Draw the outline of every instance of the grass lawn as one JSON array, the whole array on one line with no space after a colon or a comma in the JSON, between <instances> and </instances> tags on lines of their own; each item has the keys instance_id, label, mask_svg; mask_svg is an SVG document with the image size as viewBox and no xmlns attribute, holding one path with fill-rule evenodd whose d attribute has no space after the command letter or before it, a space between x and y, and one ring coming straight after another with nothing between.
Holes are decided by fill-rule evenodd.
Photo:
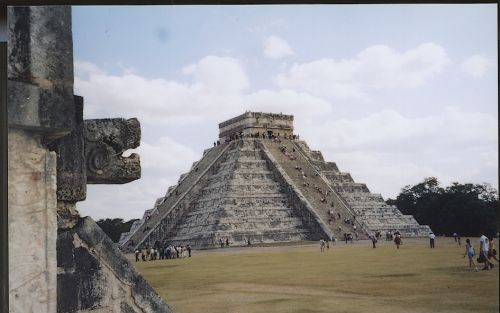
<instances>
[{"instance_id":1,"label":"grass lawn","mask_svg":"<svg viewBox=\"0 0 500 313\"><path fill-rule=\"evenodd\" d=\"M327 312L409 312L499 312L499 274L497 261L493 270L474 272L467 271L468 261L463 256L464 245L458 246L449 238L437 237L435 249L430 249L424 239L407 239L398 251L392 243L379 241L378 247L374 250L368 240L351 244L338 243L322 254L319 250L319 244L292 246L233 248L193 251L193 258L142 262L133 262L136 267L157 292L163 297L176 313L212 313ZM477 238L473 242L478 252Z\"/></svg>"}]
</instances>

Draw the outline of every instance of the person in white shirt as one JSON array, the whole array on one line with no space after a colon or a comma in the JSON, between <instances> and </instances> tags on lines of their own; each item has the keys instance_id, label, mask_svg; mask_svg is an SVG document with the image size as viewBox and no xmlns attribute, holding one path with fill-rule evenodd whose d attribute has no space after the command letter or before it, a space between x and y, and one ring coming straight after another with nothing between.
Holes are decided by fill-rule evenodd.
<instances>
[{"instance_id":1,"label":"person in white shirt","mask_svg":"<svg viewBox=\"0 0 500 313\"><path fill-rule=\"evenodd\" d=\"M489 240L487 236L484 235L483 231L482 234L479 240L480 250L480 254L479 259L483 261L484 262L484 266L482 270L488 270L493 267L493 263L491 263L488 259L489 244Z\"/></svg>"},{"instance_id":2,"label":"person in white shirt","mask_svg":"<svg viewBox=\"0 0 500 313\"><path fill-rule=\"evenodd\" d=\"M436 237L434 233L433 235L432 231L429 235L430 243L430 248L435 248L435 237Z\"/></svg>"}]
</instances>

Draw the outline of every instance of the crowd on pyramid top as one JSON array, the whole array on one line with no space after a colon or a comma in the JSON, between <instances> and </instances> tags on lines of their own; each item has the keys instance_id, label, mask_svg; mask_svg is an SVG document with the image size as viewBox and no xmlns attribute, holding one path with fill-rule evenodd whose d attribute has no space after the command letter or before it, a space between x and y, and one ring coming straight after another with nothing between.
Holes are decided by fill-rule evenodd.
<instances>
[{"instance_id":1,"label":"crowd on pyramid top","mask_svg":"<svg viewBox=\"0 0 500 313\"><path fill-rule=\"evenodd\" d=\"M234 140L236 140L246 138L255 138L270 139L274 140L279 139L297 140L301 139L299 135L289 135L285 134L281 137L280 133L275 134L272 132L265 132L247 133L245 134L241 131L239 132L226 137L224 141L226 144ZM221 144L220 140L218 140L213 143L214 147L219 145Z\"/></svg>"}]
</instances>

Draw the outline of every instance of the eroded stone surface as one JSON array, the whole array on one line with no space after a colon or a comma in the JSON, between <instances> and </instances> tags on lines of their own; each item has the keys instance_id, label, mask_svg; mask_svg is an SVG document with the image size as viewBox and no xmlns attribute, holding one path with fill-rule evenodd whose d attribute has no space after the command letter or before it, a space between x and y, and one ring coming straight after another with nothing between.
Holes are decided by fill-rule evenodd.
<instances>
[{"instance_id":1,"label":"eroded stone surface","mask_svg":"<svg viewBox=\"0 0 500 313\"><path fill-rule=\"evenodd\" d=\"M58 184L57 195L59 201L74 202L86 200L87 173L83 132L83 97L78 96L74 96L75 115L74 116L74 127L70 133L57 141L52 143L52 148L58 153L58 165L57 172Z\"/></svg>"},{"instance_id":2,"label":"eroded stone surface","mask_svg":"<svg viewBox=\"0 0 500 313\"><path fill-rule=\"evenodd\" d=\"M40 7L8 7L8 14L8 96L8 118L10 127L18 127L42 133L47 140L52 140L67 134L73 127L73 119L67 117L74 115L73 96L73 57L71 23L71 8L67 6Z\"/></svg>"},{"instance_id":3,"label":"eroded stone surface","mask_svg":"<svg viewBox=\"0 0 500 313\"><path fill-rule=\"evenodd\" d=\"M138 147L140 143L141 134L139 121L135 118L129 119L115 118L113 119L106 119L84 120L84 127L85 153L87 171L87 182L95 184L109 184L126 183L140 178L141 172L139 155L134 153L127 157L121 156L124 151Z\"/></svg>"},{"instance_id":4,"label":"eroded stone surface","mask_svg":"<svg viewBox=\"0 0 500 313\"><path fill-rule=\"evenodd\" d=\"M133 266L128 262L115 245L90 218L80 218L77 224L74 228L59 231L57 245L58 255L58 311L63 313L88 311L105 312L149 312L153 313L172 312L169 307L137 272Z\"/></svg>"},{"instance_id":5,"label":"eroded stone surface","mask_svg":"<svg viewBox=\"0 0 500 313\"><path fill-rule=\"evenodd\" d=\"M9 291L10 313L51 313L56 311L56 239L57 233L56 210L56 154L49 151L41 145L39 136L35 136L23 130L10 129L8 136L8 169L9 237Z\"/></svg>"}]
</instances>

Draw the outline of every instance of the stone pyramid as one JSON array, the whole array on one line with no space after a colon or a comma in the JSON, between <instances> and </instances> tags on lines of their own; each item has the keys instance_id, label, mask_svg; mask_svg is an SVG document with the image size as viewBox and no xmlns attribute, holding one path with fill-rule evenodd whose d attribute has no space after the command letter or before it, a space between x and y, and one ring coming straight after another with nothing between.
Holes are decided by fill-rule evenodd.
<instances>
[{"instance_id":1,"label":"stone pyramid","mask_svg":"<svg viewBox=\"0 0 500 313\"><path fill-rule=\"evenodd\" d=\"M181 175L177 185L169 187L164 197L157 199L153 209L147 210L142 219L135 222L128 233L122 234L119 244L123 251L129 251L139 247L172 244L189 244L194 247L216 247L220 240L229 240L233 246L259 243L290 242L331 238L342 239L345 233L350 233L359 238L364 238L376 232L399 231L404 236L426 236L430 231L429 226L420 226L412 216L403 214L395 207L386 204L381 195L370 193L366 185L354 181L349 173L340 172L335 163L324 161L321 152L310 150L306 143L293 134L293 116L289 115L253 112L246 113L219 124L219 144L204 151L203 156L198 162L194 162L189 172Z\"/></svg>"}]
</instances>

